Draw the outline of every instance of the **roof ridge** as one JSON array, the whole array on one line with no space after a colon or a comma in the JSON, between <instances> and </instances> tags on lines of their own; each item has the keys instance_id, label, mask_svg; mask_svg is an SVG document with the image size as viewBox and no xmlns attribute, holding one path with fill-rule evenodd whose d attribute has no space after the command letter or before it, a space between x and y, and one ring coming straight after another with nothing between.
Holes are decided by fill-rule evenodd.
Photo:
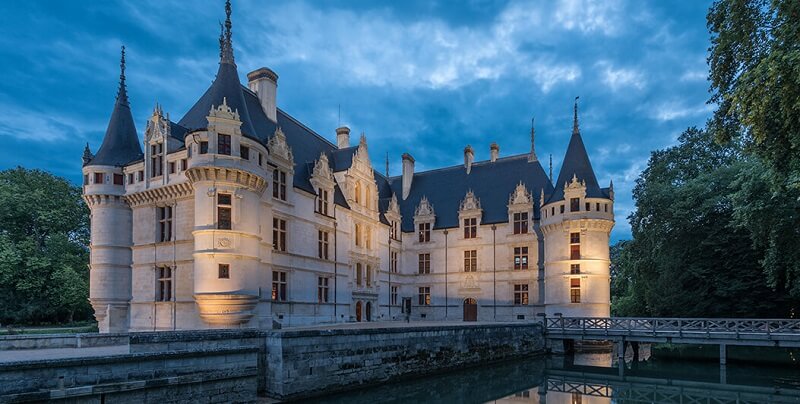
<instances>
[{"instance_id":1,"label":"roof ridge","mask_svg":"<svg viewBox=\"0 0 800 404\"><path fill-rule=\"evenodd\" d=\"M528 153L523 153L501 157L493 162L489 159L476 162L473 162L473 167L478 165L483 166L489 164L493 164L502 161L514 160L523 158L527 159ZM441 167L423 171L415 172L414 175L419 175L426 174L448 170L463 168L463 164L456 164L456 165ZM399 178L403 175L398 175L396 176L392 176L387 178ZM537 163L542 164L537 160L529 163Z\"/></svg>"},{"instance_id":2,"label":"roof ridge","mask_svg":"<svg viewBox=\"0 0 800 404\"><path fill-rule=\"evenodd\" d=\"M328 140L324 137L295 118L287 112L280 108L276 107L277 111L281 112L285 116L292 121L318 138L323 141L334 149L339 149L332 142Z\"/></svg>"}]
</instances>

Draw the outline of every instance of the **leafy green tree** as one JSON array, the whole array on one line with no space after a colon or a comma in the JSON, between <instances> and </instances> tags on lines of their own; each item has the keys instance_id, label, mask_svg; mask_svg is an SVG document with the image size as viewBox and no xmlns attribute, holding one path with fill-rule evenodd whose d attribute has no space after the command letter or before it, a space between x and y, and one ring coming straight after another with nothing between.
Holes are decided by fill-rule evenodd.
<instances>
[{"instance_id":1,"label":"leafy green tree","mask_svg":"<svg viewBox=\"0 0 800 404\"><path fill-rule=\"evenodd\" d=\"M0 172L0 322L19 324L53 323L91 318L91 309L88 303L88 267L89 213L81 198L81 190L65 180L43 171L17 168Z\"/></svg>"}]
</instances>

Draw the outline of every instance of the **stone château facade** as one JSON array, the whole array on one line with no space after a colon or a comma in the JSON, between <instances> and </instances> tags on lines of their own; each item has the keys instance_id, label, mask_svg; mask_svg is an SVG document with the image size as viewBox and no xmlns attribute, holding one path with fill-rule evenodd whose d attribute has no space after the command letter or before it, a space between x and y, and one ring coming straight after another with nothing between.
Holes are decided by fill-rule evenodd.
<instances>
[{"instance_id":1,"label":"stone ch\u00e2teau facade","mask_svg":"<svg viewBox=\"0 0 800 404\"><path fill-rule=\"evenodd\" d=\"M84 197L91 210L90 300L102 332L245 327L404 319L408 308L412 320L532 320L538 313L589 316L609 316L609 236L613 223L613 187L600 188L591 166L578 128L577 103L571 138L557 182L551 183L536 155L532 128L530 153L500 158L497 144L490 145L491 160L475 162L472 147L464 148L464 165L416 173L414 157L402 154L402 175L389 178L373 168L364 134L351 147L350 128L338 127L334 144L276 106L277 74L264 67L249 73L247 87L240 83L232 46L229 2L224 32L220 35L220 65L212 85L177 123L157 105L146 123L142 145L135 127L126 91L123 54L119 92L103 143L94 156L87 145L84 155Z\"/></svg>"}]
</instances>

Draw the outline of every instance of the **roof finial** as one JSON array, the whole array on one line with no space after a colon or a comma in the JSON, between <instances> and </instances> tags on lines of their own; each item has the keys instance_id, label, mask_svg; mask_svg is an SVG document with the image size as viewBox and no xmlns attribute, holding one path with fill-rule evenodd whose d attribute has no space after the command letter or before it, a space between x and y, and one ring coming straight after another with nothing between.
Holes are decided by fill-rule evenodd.
<instances>
[{"instance_id":1,"label":"roof finial","mask_svg":"<svg viewBox=\"0 0 800 404\"><path fill-rule=\"evenodd\" d=\"M552 184L553 180L553 169L552 156L552 152L549 156L549 175L550 181Z\"/></svg>"},{"instance_id":2,"label":"roof finial","mask_svg":"<svg viewBox=\"0 0 800 404\"><path fill-rule=\"evenodd\" d=\"M531 142L531 150L528 158L528 162L534 162L538 160L535 150L535 117L532 117L531 124L531 136L530 140Z\"/></svg>"},{"instance_id":3,"label":"roof finial","mask_svg":"<svg viewBox=\"0 0 800 404\"><path fill-rule=\"evenodd\" d=\"M389 178L389 154L387 150L386 155L385 161L386 169L386 178Z\"/></svg>"},{"instance_id":4,"label":"roof finial","mask_svg":"<svg viewBox=\"0 0 800 404\"><path fill-rule=\"evenodd\" d=\"M226 0L225 8L226 18L224 25L220 24L221 31L219 40L220 44L220 63L226 63L235 64L234 60L232 42L232 34L231 27L232 29L231 16L231 5L230 0Z\"/></svg>"},{"instance_id":5,"label":"roof finial","mask_svg":"<svg viewBox=\"0 0 800 404\"><path fill-rule=\"evenodd\" d=\"M92 159L94 157L90 150L88 142L87 142L82 156L83 166L86 166Z\"/></svg>"},{"instance_id":6,"label":"roof finial","mask_svg":"<svg viewBox=\"0 0 800 404\"><path fill-rule=\"evenodd\" d=\"M124 44L121 48L120 71L120 77L119 88L118 92L117 97L118 102L124 105L128 105L128 100L127 96L125 78L125 48Z\"/></svg>"},{"instance_id":7,"label":"roof finial","mask_svg":"<svg viewBox=\"0 0 800 404\"><path fill-rule=\"evenodd\" d=\"M579 96L575 96L574 111L574 115L573 130L573 134L577 134L579 133L578 112L578 102Z\"/></svg>"}]
</instances>

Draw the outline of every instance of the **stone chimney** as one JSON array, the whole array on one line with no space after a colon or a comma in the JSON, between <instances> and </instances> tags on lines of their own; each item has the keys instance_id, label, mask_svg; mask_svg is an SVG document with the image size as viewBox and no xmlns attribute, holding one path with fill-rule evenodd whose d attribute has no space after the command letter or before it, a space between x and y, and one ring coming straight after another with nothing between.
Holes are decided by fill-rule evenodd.
<instances>
[{"instance_id":1,"label":"stone chimney","mask_svg":"<svg viewBox=\"0 0 800 404\"><path fill-rule=\"evenodd\" d=\"M268 118L277 123L277 106L276 101L278 76L275 72L268 68L262 67L247 74L249 89L257 94L259 100L263 110Z\"/></svg>"},{"instance_id":2,"label":"stone chimney","mask_svg":"<svg viewBox=\"0 0 800 404\"><path fill-rule=\"evenodd\" d=\"M499 145L495 142L493 142L490 146L490 158L491 162L495 162L498 159L499 155L499 149L500 151Z\"/></svg>"},{"instance_id":3,"label":"stone chimney","mask_svg":"<svg viewBox=\"0 0 800 404\"><path fill-rule=\"evenodd\" d=\"M407 153L402 154L402 199L404 200L409 196L413 178L415 161L413 157Z\"/></svg>"},{"instance_id":4,"label":"stone chimney","mask_svg":"<svg viewBox=\"0 0 800 404\"><path fill-rule=\"evenodd\" d=\"M474 161L474 151L471 145L467 145L464 150L464 165L466 169L467 174L469 174L471 170L471 167Z\"/></svg>"},{"instance_id":5,"label":"stone chimney","mask_svg":"<svg viewBox=\"0 0 800 404\"><path fill-rule=\"evenodd\" d=\"M350 146L350 128L344 126L336 129L337 148L341 149L346 148Z\"/></svg>"}]
</instances>

